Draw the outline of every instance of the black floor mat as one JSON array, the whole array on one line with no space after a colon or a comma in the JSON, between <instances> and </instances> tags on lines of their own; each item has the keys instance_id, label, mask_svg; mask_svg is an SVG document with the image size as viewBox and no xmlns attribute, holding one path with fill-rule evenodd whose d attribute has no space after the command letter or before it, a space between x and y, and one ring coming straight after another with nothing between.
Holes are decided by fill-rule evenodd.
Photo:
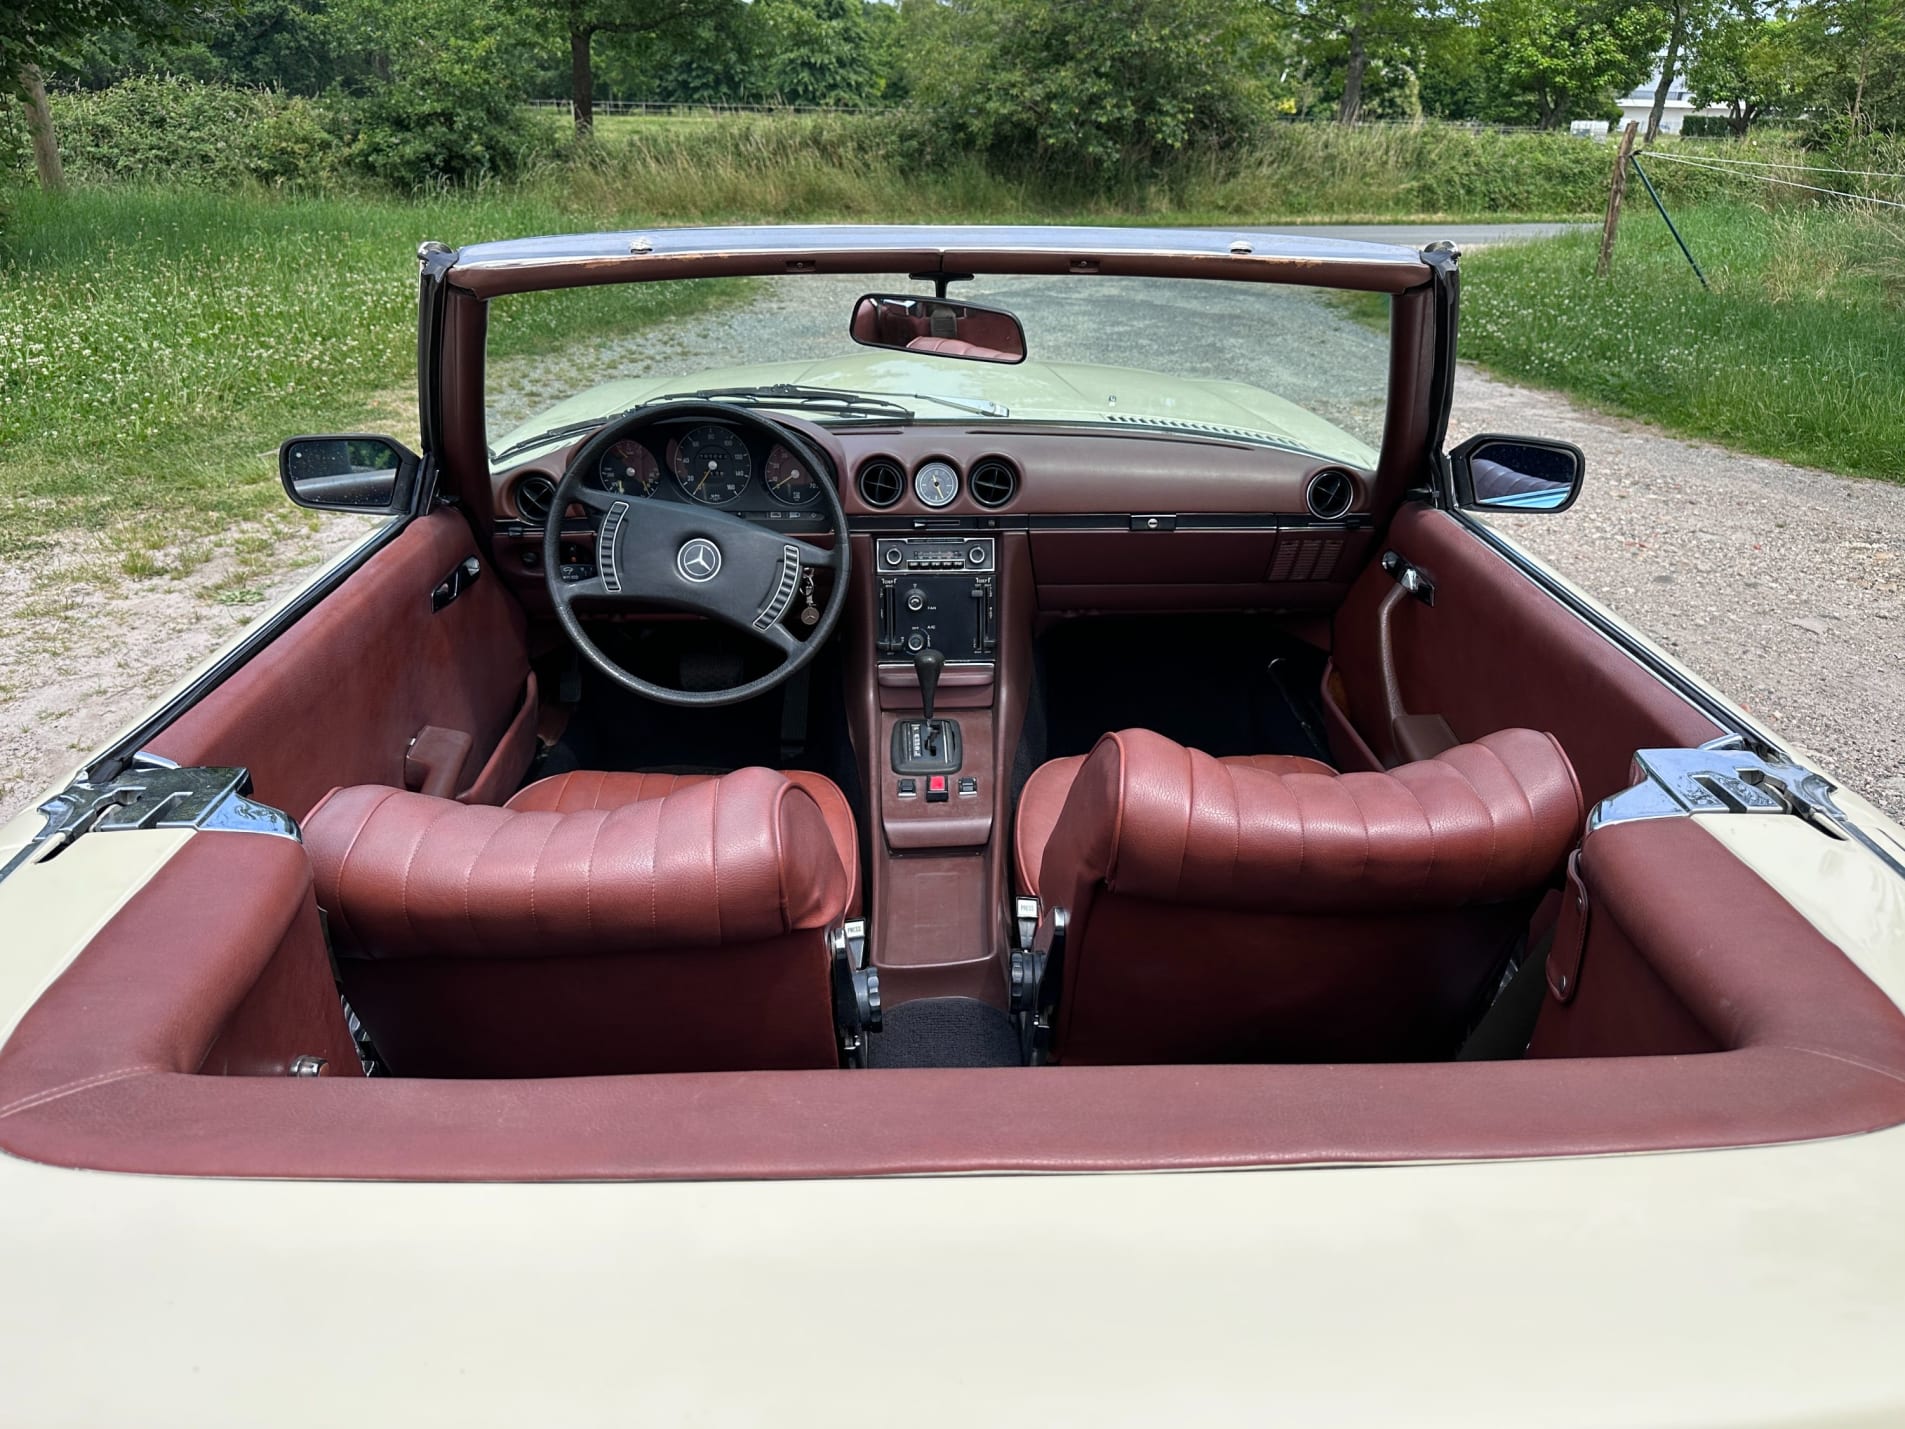
<instances>
[{"instance_id":1,"label":"black floor mat","mask_svg":"<svg viewBox=\"0 0 1905 1429\"><path fill-rule=\"evenodd\" d=\"M1015 1067L1021 1065L1018 1030L1007 1013L974 998L947 997L909 1001L884 1013L882 1029L868 1038L868 1064L875 1068L936 1068Z\"/></svg>"},{"instance_id":2,"label":"black floor mat","mask_svg":"<svg viewBox=\"0 0 1905 1429\"><path fill-rule=\"evenodd\" d=\"M1288 636L1260 616L1087 617L1059 624L1039 640L1039 656L1045 723L1044 758L1087 753L1105 732L1144 727L1215 756L1284 753L1329 760L1316 693L1324 661L1322 653Z\"/></svg>"}]
</instances>

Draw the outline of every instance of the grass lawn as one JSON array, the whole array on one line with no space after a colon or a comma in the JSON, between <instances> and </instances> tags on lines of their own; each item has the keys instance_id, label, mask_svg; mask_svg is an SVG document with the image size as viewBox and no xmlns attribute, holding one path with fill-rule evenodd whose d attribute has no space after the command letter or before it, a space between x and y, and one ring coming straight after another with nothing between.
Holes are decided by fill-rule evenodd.
<instances>
[{"instance_id":1,"label":"grass lawn","mask_svg":"<svg viewBox=\"0 0 1905 1429\"><path fill-rule=\"evenodd\" d=\"M21 194L0 243L0 562L32 561L74 528L105 536L106 568L77 573L81 579L182 573L209 557L216 538L234 524L291 511L277 483L275 451L280 439L303 431L381 429L415 442L416 245L430 236L454 242L587 226L521 197L477 195L436 199L282 199L123 189L78 190L59 202ZM739 284L699 283L575 290L529 304L499 305L491 330L491 352L505 356L558 345L572 335L628 330L734 297Z\"/></svg>"},{"instance_id":2,"label":"grass lawn","mask_svg":"<svg viewBox=\"0 0 1905 1429\"><path fill-rule=\"evenodd\" d=\"M1658 423L1676 433L1846 474L1905 481L1905 224L1860 213L1806 206L1777 210L1709 205L1674 214L1713 288L1704 292L1654 211L1631 192L1610 281L1593 278L1600 233L1479 251L1464 261L1460 355L1503 377L1567 392L1603 409Z\"/></svg>"}]
</instances>

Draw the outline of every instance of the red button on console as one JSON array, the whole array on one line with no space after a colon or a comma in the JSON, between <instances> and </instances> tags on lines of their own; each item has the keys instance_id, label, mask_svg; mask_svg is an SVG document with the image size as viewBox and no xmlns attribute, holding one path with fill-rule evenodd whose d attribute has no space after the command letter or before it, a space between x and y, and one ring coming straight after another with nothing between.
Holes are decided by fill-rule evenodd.
<instances>
[{"instance_id":1,"label":"red button on console","mask_svg":"<svg viewBox=\"0 0 1905 1429\"><path fill-rule=\"evenodd\" d=\"M928 802L940 802L947 801L949 797L947 779L945 775L933 775L928 777L926 796Z\"/></svg>"}]
</instances>

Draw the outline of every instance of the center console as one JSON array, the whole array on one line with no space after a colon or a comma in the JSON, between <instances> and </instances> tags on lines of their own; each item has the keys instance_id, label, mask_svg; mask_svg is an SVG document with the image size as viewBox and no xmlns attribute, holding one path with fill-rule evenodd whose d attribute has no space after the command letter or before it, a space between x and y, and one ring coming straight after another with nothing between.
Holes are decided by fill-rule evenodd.
<instances>
[{"instance_id":1,"label":"center console","mask_svg":"<svg viewBox=\"0 0 1905 1429\"><path fill-rule=\"evenodd\" d=\"M876 879L883 887L873 947L884 985L897 1000L951 994L996 998L1002 991L993 925L995 833L1002 833L995 702L1000 648L1000 538L992 534L879 535L873 542L871 646L875 682L874 721L866 760L876 788L879 826Z\"/></svg>"}]
</instances>

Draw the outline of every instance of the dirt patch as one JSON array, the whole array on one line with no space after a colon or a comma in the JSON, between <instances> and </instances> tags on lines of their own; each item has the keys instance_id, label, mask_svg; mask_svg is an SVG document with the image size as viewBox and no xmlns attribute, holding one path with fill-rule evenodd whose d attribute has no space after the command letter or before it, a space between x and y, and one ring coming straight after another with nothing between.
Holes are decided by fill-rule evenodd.
<instances>
[{"instance_id":1,"label":"dirt patch","mask_svg":"<svg viewBox=\"0 0 1905 1429\"><path fill-rule=\"evenodd\" d=\"M1905 705L1905 487L1829 474L1668 437L1646 426L1594 413L1558 395L1522 389L1464 368L1459 375L1453 437L1488 431L1553 436L1577 443L1587 455L1589 477L1579 502L1563 515L1493 518L1506 534L1627 620L1774 731L1896 818L1905 818L1905 733L1898 716Z\"/></svg>"},{"instance_id":2,"label":"dirt patch","mask_svg":"<svg viewBox=\"0 0 1905 1429\"><path fill-rule=\"evenodd\" d=\"M0 564L0 823L25 806L252 621L307 582L313 568L366 537L375 523L365 518L288 511L282 516L234 529L201 561L177 576L133 579L117 573L118 549L96 532L67 532L31 561Z\"/></svg>"}]
</instances>

